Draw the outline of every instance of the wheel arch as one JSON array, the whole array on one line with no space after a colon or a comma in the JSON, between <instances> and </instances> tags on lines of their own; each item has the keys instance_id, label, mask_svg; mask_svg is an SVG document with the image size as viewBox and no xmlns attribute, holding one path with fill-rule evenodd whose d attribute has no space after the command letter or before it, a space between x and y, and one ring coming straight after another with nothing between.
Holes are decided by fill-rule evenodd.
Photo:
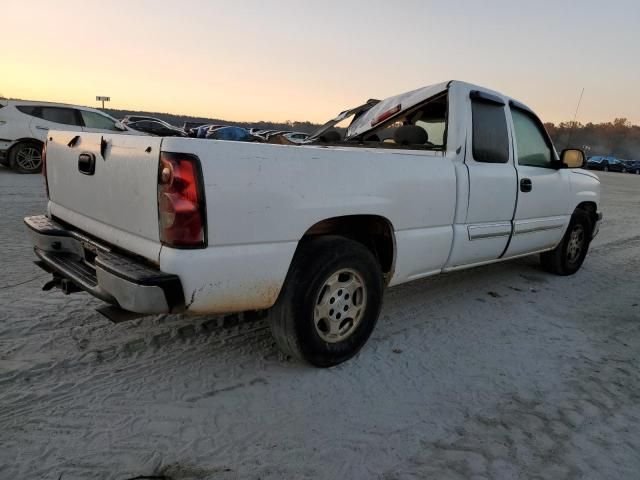
<instances>
[{"instance_id":1,"label":"wheel arch","mask_svg":"<svg viewBox=\"0 0 640 480\"><path fill-rule=\"evenodd\" d=\"M22 143L35 143L41 146L44 146L44 142L41 140L35 138L29 137L25 137L14 140L10 147L6 150L8 159L14 149Z\"/></svg>"},{"instance_id":2,"label":"wheel arch","mask_svg":"<svg viewBox=\"0 0 640 480\"><path fill-rule=\"evenodd\" d=\"M596 223L598 219L597 206L596 202L592 201L583 201L576 206L574 210L574 214L577 211L583 211L587 213L592 223L592 228Z\"/></svg>"},{"instance_id":3,"label":"wheel arch","mask_svg":"<svg viewBox=\"0 0 640 480\"><path fill-rule=\"evenodd\" d=\"M44 145L44 141L31 137L25 137L14 140L13 143L9 149L10 150L16 147L18 144L26 142L36 143L40 145Z\"/></svg>"},{"instance_id":4,"label":"wheel arch","mask_svg":"<svg viewBox=\"0 0 640 480\"><path fill-rule=\"evenodd\" d=\"M346 237L361 243L371 251L378 261L385 278L385 282L388 284L394 272L396 256L396 243L393 225L387 218L379 215L359 214L327 218L317 222L308 228L301 238L297 248L304 239L314 237L328 235L334 235Z\"/></svg>"}]
</instances>

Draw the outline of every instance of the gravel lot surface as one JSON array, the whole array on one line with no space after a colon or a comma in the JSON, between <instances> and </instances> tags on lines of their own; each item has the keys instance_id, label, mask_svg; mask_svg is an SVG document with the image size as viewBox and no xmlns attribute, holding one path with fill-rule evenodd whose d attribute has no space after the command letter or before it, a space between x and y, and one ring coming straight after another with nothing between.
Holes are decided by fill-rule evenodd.
<instances>
[{"instance_id":1,"label":"gravel lot surface","mask_svg":"<svg viewBox=\"0 0 640 480\"><path fill-rule=\"evenodd\" d=\"M640 176L602 172L604 223L581 271L571 277L557 277L541 272L535 257L426 279L388 290L379 325L365 349L353 361L329 370L312 369L287 360L277 353L263 318L156 316L114 326L93 310L101 303L85 294L64 295L40 290L48 276L37 268L22 226L22 216L45 211L42 176L17 175L0 167L0 479L126 479L141 475L178 479L421 479L546 478L637 479L640 472Z\"/></svg>"}]
</instances>

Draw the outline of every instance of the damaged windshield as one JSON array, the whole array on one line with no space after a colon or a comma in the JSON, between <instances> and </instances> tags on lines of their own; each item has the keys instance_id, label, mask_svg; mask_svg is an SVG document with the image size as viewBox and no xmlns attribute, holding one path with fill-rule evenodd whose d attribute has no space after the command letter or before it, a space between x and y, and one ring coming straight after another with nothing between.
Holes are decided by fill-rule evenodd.
<instances>
[{"instance_id":1,"label":"damaged windshield","mask_svg":"<svg viewBox=\"0 0 640 480\"><path fill-rule=\"evenodd\" d=\"M443 150L446 144L448 98L447 89L433 92L421 89L384 100L385 101L371 100L356 108L342 112L336 117L325 124L310 137L307 143L355 144L372 147L399 147L417 149ZM425 99L426 94L435 93Z\"/></svg>"},{"instance_id":2,"label":"damaged windshield","mask_svg":"<svg viewBox=\"0 0 640 480\"><path fill-rule=\"evenodd\" d=\"M444 93L423 103L403 111L400 104L383 113L371 121L373 128L359 135L349 138L355 140L361 140L367 142L380 142L384 144L406 146L415 146L438 149L444 149L446 138L447 95Z\"/></svg>"},{"instance_id":3,"label":"damaged windshield","mask_svg":"<svg viewBox=\"0 0 640 480\"><path fill-rule=\"evenodd\" d=\"M309 141L313 141L319 139L323 139L326 133L334 131L346 130L337 128L336 127L351 117L355 117L351 120L353 121L365 112L380 102L380 100L370 99L367 102L359 106L342 112L337 116L324 124L319 129L312 133L308 140ZM330 137L334 137L336 135L330 135Z\"/></svg>"}]
</instances>

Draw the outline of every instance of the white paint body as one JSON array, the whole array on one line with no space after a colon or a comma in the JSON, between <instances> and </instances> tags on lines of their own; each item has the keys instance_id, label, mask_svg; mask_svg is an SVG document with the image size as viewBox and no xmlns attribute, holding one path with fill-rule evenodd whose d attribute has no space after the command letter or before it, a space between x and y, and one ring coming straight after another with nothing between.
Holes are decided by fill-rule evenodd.
<instances>
[{"instance_id":1,"label":"white paint body","mask_svg":"<svg viewBox=\"0 0 640 480\"><path fill-rule=\"evenodd\" d=\"M476 163L471 154L471 116L470 89L481 90L501 97L508 106L509 97L458 81L423 89L428 97L448 87L449 97L447 148L445 152L349 147L289 146L184 138L162 138L110 135L108 160L99 159L100 135L82 134L80 150L97 153L96 174L88 178L76 169L78 147L71 154L67 144L77 132L52 132L48 147L50 214L123 249L142 256L157 264L160 270L180 276L189 313L215 313L267 308L275 304L299 241L313 225L330 218L352 215L376 215L389 221L394 235L394 268L388 278L391 286L438 273L498 261L554 248L562 238L575 207L585 200L599 205L599 182L596 176L583 170L553 169L518 166L509 114L510 155L508 164ZM207 248L190 250L170 248L159 243L156 192L159 150L194 154L200 159L204 180L208 234ZM533 180L533 191L521 193L517 184L524 175ZM413 102L420 95L410 91Z\"/></svg>"}]
</instances>

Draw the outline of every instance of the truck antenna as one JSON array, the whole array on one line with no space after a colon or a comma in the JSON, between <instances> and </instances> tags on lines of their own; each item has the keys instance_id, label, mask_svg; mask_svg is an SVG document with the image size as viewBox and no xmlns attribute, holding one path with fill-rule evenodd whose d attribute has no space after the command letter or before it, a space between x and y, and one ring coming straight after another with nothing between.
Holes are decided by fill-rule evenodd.
<instances>
[{"instance_id":1,"label":"truck antenna","mask_svg":"<svg viewBox=\"0 0 640 480\"><path fill-rule=\"evenodd\" d=\"M585 88L583 87L580 94L577 104L572 123L567 142L568 146L569 146L573 132L574 131L576 127L576 123L577 115L583 96Z\"/></svg>"}]
</instances>

